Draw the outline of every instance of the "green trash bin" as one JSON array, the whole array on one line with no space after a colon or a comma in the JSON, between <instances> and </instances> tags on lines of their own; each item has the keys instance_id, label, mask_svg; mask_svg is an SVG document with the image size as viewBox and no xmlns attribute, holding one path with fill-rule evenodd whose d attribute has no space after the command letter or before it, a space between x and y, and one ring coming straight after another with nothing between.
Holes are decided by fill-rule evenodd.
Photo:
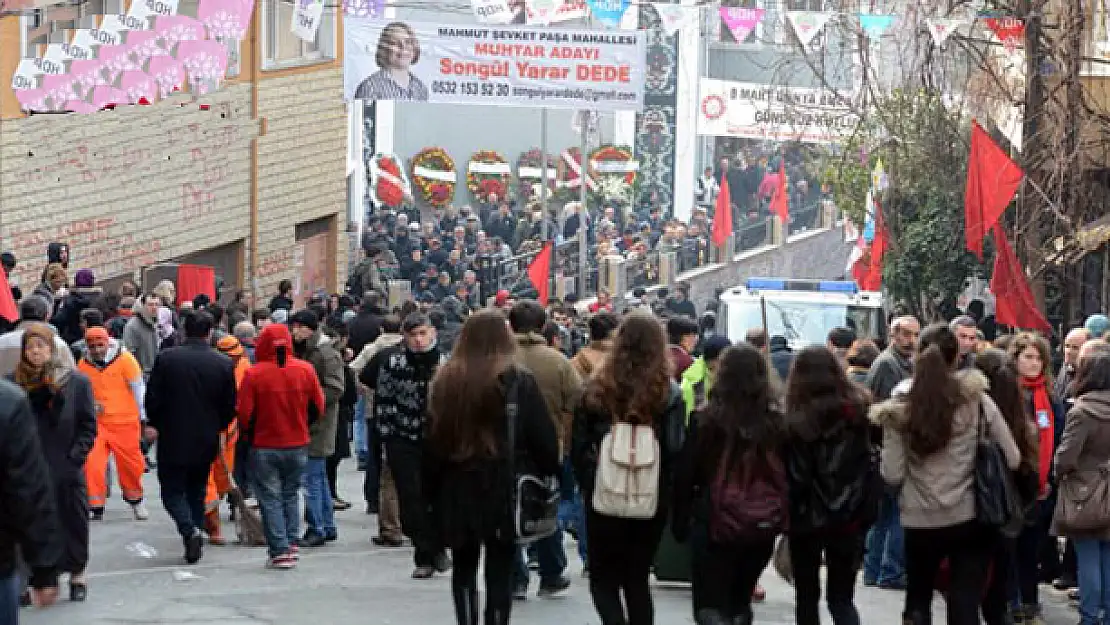
<instances>
[{"instance_id":1,"label":"green trash bin","mask_svg":"<svg viewBox=\"0 0 1110 625\"><path fill-rule=\"evenodd\" d=\"M668 521L654 559L654 572L657 580L663 582L669 582L692 583L692 551L689 539L684 543L680 543L675 540L672 533L670 521Z\"/></svg>"}]
</instances>

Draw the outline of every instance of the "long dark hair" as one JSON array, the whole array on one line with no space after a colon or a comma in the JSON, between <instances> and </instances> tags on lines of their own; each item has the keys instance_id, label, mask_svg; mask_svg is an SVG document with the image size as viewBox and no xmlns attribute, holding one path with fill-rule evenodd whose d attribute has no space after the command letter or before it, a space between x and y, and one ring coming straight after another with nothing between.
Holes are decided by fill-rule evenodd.
<instances>
[{"instance_id":1,"label":"long dark hair","mask_svg":"<svg viewBox=\"0 0 1110 625\"><path fill-rule=\"evenodd\" d=\"M650 425L658 413L665 408L670 394L671 375L665 336L660 322L648 312L636 311L626 316L617 331L609 356L589 382L585 394L586 405L596 410L609 414L614 421L644 425Z\"/></svg>"},{"instance_id":2,"label":"long dark hair","mask_svg":"<svg viewBox=\"0 0 1110 625\"><path fill-rule=\"evenodd\" d=\"M908 417L905 428L908 449L919 458L927 457L943 449L948 443L952 435L954 414L964 401L959 383L952 374L959 352L958 339L946 324L932 324L921 333L918 343L918 355L915 360L912 385L906 399Z\"/></svg>"},{"instance_id":3,"label":"long dark hair","mask_svg":"<svg viewBox=\"0 0 1110 625\"><path fill-rule=\"evenodd\" d=\"M838 420L847 419L860 424L866 420L866 409L869 399L863 389L849 380L837 357L827 347L814 345L803 349L794 358L787 383L786 406L788 431L807 440L814 439Z\"/></svg>"},{"instance_id":4,"label":"long dark hair","mask_svg":"<svg viewBox=\"0 0 1110 625\"><path fill-rule=\"evenodd\" d=\"M429 405L430 443L442 456L456 462L477 458L497 457L504 418L504 391L500 377L512 364L516 343L500 311L486 309L471 315L463 325L451 359L439 369L432 382Z\"/></svg>"},{"instance_id":5,"label":"long dark hair","mask_svg":"<svg viewBox=\"0 0 1110 625\"><path fill-rule=\"evenodd\" d=\"M1037 461L1037 442L1030 427L1021 388L1018 380L1019 376L1014 359L1003 350L991 347L975 355L974 366L986 376L990 386L988 393L999 409L1019 449L1023 466L1029 469L1035 468Z\"/></svg>"},{"instance_id":6,"label":"long dark hair","mask_svg":"<svg viewBox=\"0 0 1110 625\"><path fill-rule=\"evenodd\" d=\"M772 380L767 360L762 352L748 344L743 343L725 349L718 358L716 379L705 406L699 410L697 425L699 432L698 440L703 441L700 451L706 467L711 469L723 462L733 464L747 451L754 451L757 457L764 458L777 451L782 438L783 426L777 391Z\"/></svg>"}]
</instances>

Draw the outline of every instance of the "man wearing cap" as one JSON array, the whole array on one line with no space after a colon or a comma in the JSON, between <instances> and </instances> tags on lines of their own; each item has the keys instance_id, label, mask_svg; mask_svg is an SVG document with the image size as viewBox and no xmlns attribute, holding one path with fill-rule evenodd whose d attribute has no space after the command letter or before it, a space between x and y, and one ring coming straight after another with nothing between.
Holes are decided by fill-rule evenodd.
<instances>
[{"instance_id":1,"label":"man wearing cap","mask_svg":"<svg viewBox=\"0 0 1110 625\"><path fill-rule=\"evenodd\" d=\"M79 340L83 337L80 327L80 315L82 311L93 306L102 295L102 290L95 286L95 277L91 269L79 269L75 276L75 286L62 300L57 312L51 320L51 324L57 329L58 333L67 344L71 344Z\"/></svg>"},{"instance_id":2,"label":"man wearing cap","mask_svg":"<svg viewBox=\"0 0 1110 625\"><path fill-rule=\"evenodd\" d=\"M293 351L295 356L312 364L325 395L325 410L321 418L310 426L310 441L307 451L308 457L304 472L305 503L308 526L300 545L304 547L318 547L337 539L337 530L334 519L334 506L328 484L326 466L327 458L334 453L338 418L339 402L345 391L346 384L343 359L329 339L320 332L318 315L310 310L302 310L293 314L289 321L293 339Z\"/></svg>"},{"instance_id":3,"label":"man wearing cap","mask_svg":"<svg viewBox=\"0 0 1110 625\"><path fill-rule=\"evenodd\" d=\"M142 478L145 467L145 461L140 445L143 424L146 420L142 399L144 392L142 372L137 360L116 341L110 338L104 327L89 327L85 333L86 352L76 367L90 379L97 413L97 435L85 465L88 499L92 520L102 520L108 491L107 468L110 454L114 458L123 499L131 505L134 519L142 521L149 519L149 513L143 502Z\"/></svg>"},{"instance_id":4,"label":"man wearing cap","mask_svg":"<svg viewBox=\"0 0 1110 625\"><path fill-rule=\"evenodd\" d=\"M219 454L212 466L208 481L205 502L205 527L211 544L219 545L224 543L219 515L219 503L223 496L231 491L232 483L231 477L235 474L236 464L235 460L236 448L239 437L238 419L234 419L221 436ZM217 350L230 358L233 364L237 391L250 365L245 349L238 339L233 336L224 336L215 343Z\"/></svg>"}]
</instances>

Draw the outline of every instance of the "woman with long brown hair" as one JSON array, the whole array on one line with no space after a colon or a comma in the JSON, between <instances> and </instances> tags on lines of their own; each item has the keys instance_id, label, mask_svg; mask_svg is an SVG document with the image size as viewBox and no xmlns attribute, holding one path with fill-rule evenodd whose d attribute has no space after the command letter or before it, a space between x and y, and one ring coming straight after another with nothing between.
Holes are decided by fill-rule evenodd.
<instances>
[{"instance_id":1,"label":"woman with long brown hair","mask_svg":"<svg viewBox=\"0 0 1110 625\"><path fill-rule=\"evenodd\" d=\"M886 483L896 488L904 533L907 580L904 621L910 625L926 625L932 622L931 611L934 587L943 559L949 560L950 580L947 602L948 625L978 625L980 599L999 530L980 525L976 519L976 501L973 476L979 439L987 437L999 446L1011 471L1020 463L1020 453L997 406L986 392L988 383L984 375L975 369L957 371L959 348L957 337L945 324L933 324L921 333L909 390L896 389L893 398L874 407L873 416L883 428L881 474Z\"/></svg>"},{"instance_id":2,"label":"woman with long brown hair","mask_svg":"<svg viewBox=\"0 0 1110 625\"><path fill-rule=\"evenodd\" d=\"M26 392L36 421L41 448L51 473L54 495L63 537L62 556L57 564L57 572L69 574L70 600L83 602L87 597L85 570L89 559L89 515L84 466L96 438L96 418L91 384L85 375L74 370L55 368L55 333L44 323L26 324L22 339L21 356L12 380Z\"/></svg>"},{"instance_id":3,"label":"woman with long brown hair","mask_svg":"<svg viewBox=\"0 0 1110 625\"><path fill-rule=\"evenodd\" d=\"M571 460L587 506L587 536L591 594L603 625L648 625L654 622L654 612L648 580L654 555L660 541L670 503L668 488L673 461L680 450L684 433L685 413L680 387L671 380L665 335L658 319L648 313L636 311L628 315L619 326L609 356L591 378L574 416L571 452ZM597 510L598 500L594 495L599 464L610 462L601 451L609 433L624 429L620 426L651 427L659 454L657 484L641 484L657 498L653 515L622 516L602 514ZM611 451L616 452L614 439L609 439Z\"/></svg>"},{"instance_id":4,"label":"woman with long brown hair","mask_svg":"<svg viewBox=\"0 0 1110 625\"><path fill-rule=\"evenodd\" d=\"M985 375L989 383L989 394L996 404L1016 443L1021 457L1018 469L1013 473L1014 481L1021 499L1023 510L1029 511L1036 502L1038 493L1037 458L1038 449L1035 432L1026 414L1016 363L1005 351L991 347L977 354L973 366ZM1024 518L1019 518L1003 530L1003 534L992 559L993 573L982 602L982 616L987 625L1003 625L1011 623L1008 606L1017 584L1015 553L1015 537L1024 524Z\"/></svg>"},{"instance_id":5,"label":"woman with long brown hair","mask_svg":"<svg viewBox=\"0 0 1110 625\"><path fill-rule=\"evenodd\" d=\"M1051 581L1059 574L1060 562L1057 546L1048 536L1055 503L1055 477L1052 473L1052 460L1063 434L1066 412L1052 393L1051 356L1047 341L1035 334L1026 332L1015 335L1007 351L1015 362L1024 399L1024 412L1029 428L1033 428L1036 447L1035 463L1038 486L1036 501L1026 516L1025 525L1016 540L1016 565L1021 606L1021 613L1017 616L1031 622L1040 617L1039 584L1042 575Z\"/></svg>"},{"instance_id":6,"label":"woman with long brown hair","mask_svg":"<svg viewBox=\"0 0 1110 625\"><path fill-rule=\"evenodd\" d=\"M751 602L756 583L771 557L777 535L784 527L787 515L787 488L781 453L784 436L780 395L764 352L746 343L723 350L717 360L716 380L706 403L693 412L689 433L676 466L672 533L681 543L689 536L693 557L692 579L695 620L699 625L726 623L752 623ZM771 513L781 521L765 531L752 531L751 523L722 523L735 508L726 504L725 500L746 502L745 495L774 482L778 486L774 498L781 506ZM722 497L726 493L737 497Z\"/></svg>"},{"instance_id":7,"label":"woman with long brown hair","mask_svg":"<svg viewBox=\"0 0 1110 625\"><path fill-rule=\"evenodd\" d=\"M827 568L826 603L836 625L859 625L860 618L854 603L855 577L862 563L865 531L876 515L881 492L874 463L867 412L871 398L864 388L850 381L838 357L824 346L809 346L795 356L789 376L786 396L787 432L784 459L790 495L790 553L796 592L796 624L801 625L819 625L820 570L823 559Z\"/></svg>"},{"instance_id":8,"label":"woman with long brown hair","mask_svg":"<svg viewBox=\"0 0 1110 625\"><path fill-rule=\"evenodd\" d=\"M425 447L423 474L425 493L454 558L452 586L457 622L461 625L477 625L480 619L476 576L481 550L485 547L486 625L501 625L509 622L512 599L513 573L517 547L512 515L514 475L524 472L540 475L556 475L560 469L557 433L538 385L530 372L513 364L516 344L501 312L489 308L474 314L464 324L451 359L438 370L429 393L429 432ZM516 421L510 425L506 408L512 388L516 388ZM515 449L508 449L509 428L514 427Z\"/></svg>"}]
</instances>

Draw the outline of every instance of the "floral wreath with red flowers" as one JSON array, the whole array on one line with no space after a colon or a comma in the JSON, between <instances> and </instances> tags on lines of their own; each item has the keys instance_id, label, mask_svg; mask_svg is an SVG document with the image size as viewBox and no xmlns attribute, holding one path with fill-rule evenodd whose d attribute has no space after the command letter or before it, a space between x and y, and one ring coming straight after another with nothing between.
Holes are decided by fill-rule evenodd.
<instances>
[{"instance_id":1,"label":"floral wreath with red flowers","mask_svg":"<svg viewBox=\"0 0 1110 625\"><path fill-rule=\"evenodd\" d=\"M496 194L498 198L504 199L508 196L511 179L511 167L506 159L496 151L490 150L481 150L473 154L467 168L466 180L468 189L475 199L481 202L488 202L491 195Z\"/></svg>"},{"instance_id":2,"label":"floral wreath with red flowers","mask_svg":"<svg viewBox=\"0 0 1110 625\"><path fill-rule=\"evenodd\" d=\"M635 184L638 175L639 163L634 157L631 148L623 146L607 145L602 145L591 153L588 161L589 165L588 169L590 176L599 180L609 176L622 178L625 185L631 186Z\"/></svg>"},{"instance_id":3,"label":"floral wreath with red flowers","mask_svg":"<svg viewBox=\"0 0 1110 625\"><path fill-rule=\"evenodd\" d=\"M370 162L371 186L377 204L394 209L400 208L406 200L411 200L412 194L411 184L406 175L401 160L393 154L379 153L374 155Z\"/></svg>"},{"instance_id":4,"label":"floral wreath with red flowers","mask_svg":"<svg viewBox=\"0 0 1110 625\"><path fill-rule=\"evenodd\" d=\"M547 168L557 174L558 168L556 157L549 153L545 159L542 151L538 148L533 148L521 154L517 162L517 172L520 188L520 196L525 198L539 195L539 186L543 177L542 166L543 161L546 160ZM556 187L557 179L548 176L548 188L553 191Z\"/></svg>"},{"instance_id":5,"label":"floral wreath with red flowers","mask_svg":"<svg viewBox=\"0 0 1110 625\"><path fill-rule=\"evenodd\" d=\"M454 198L457 176L453 159L440 147L429 147L421 150L411 159L412 178L425 202L434 207L446 207Z\"/></svg>"}]
</instances>

